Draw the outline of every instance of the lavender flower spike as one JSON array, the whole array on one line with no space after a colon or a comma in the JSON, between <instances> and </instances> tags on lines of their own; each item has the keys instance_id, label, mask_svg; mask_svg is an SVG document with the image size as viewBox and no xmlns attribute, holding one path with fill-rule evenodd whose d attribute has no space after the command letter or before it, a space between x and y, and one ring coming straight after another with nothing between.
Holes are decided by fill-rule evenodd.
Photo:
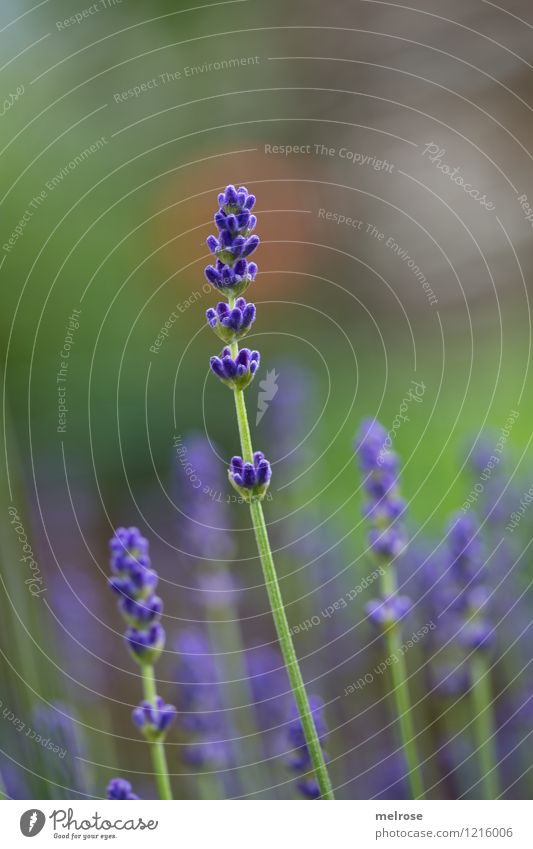
<instances>
[{"instance_id":1,"label":"lavender flower spike","mask_svg":"<svg viewBox=\"0 0 533 849\"><path fill-rule=\"evenodd\" d=\"M255 197L249 193L245 187L236 188L230 185L218 198L220 207L214 218L215 223L219 232L218 237L211 235L207 240L207 246L216 258L216 265L205 268L205 274L210 283L229 297L237 297L243 294L254 278L258 267L253 263L248 263L247 258L255 251L259 244L259 237L251 234L256 224L256 217L250 213L255 203Z\"/></svg>"},{"instance_id":2,"label":"lavender flower spike","mask_svg":"<svg viewBox=\"0 0 533 849\"><path fill-rule=\"evenodd\" d=\"M260 354L256 351L252 351L243 347L233 359L230 347L226 347L222 352L221 357L211 357L210 364L213 373L226 385L232 389L241 390L247 387L252 380L256 372L260 362Z\"/></svg>"},{"instance_id":3,"label":"lavender flower spike","mask_svg":"<svg viewBox=\"0 0 533 849\"><path fill-rule=\"evenodd\" d=\"M160 622L163 607L161 600L154 592L158 582L158 576L151 566L148 542L135 527L118 529L110 542L112 576L109 580L110 587L119 597L118 607L129 627L126 633L126 641L132 655L142 668L142 678L145 699L133 713L133 721L149 742L161 799L173 799L163 743L164 738L175 712L174 707L165 704L157 694L153 666L164 646L165 634ZM131 785L120 779L116 779L108 786L108 798L121 799L137 799L131 792Z\"/></svg>"},{"instance_id":4,"label":"lavender flower spike","mask_svg":"<svg viewBox=\"0 0 533 849\"><path fill-rule=\"evenodd\" d=\"M241 297L254 278L258 267L247 259L259 246L259 239L253 232L257 220L251 212L255 204L255 197L244 187L229 185L218 197L219 209L215 215L218 237L209 236L207 245L216 258L216 265L206 268L205 273L208 280L228 298L228 306L218 305L216 310L207 310L207 320L214 331L230 343L221 356L210 358L211 369L220 380L233 389L234 401L242 455L232 459L229 471L229 481L249 507L263 573L284 662L302 723L312 765L321 797L328 800L334 798L332 786L316 732L302 676L298 665L290 630L284 607L261 502L271 479L271 468L261 452L254 453L243 391L251 381L259 365L259 352L246 349L239 350L238 339L252 324L256 310Z\"/></svg>"},{"instance_id":5,"label":"lavender flower spike","mask_svg":"<svg viewBox=\"0 0 533 849\"><path fill-rule=\"evenodd\" d=\"M230 482L241 496L248 502L255 500L262 500L267 491L271 476L271 467L269 462L265 458L263 452L255 452L253 456L253 463L245 462L240 456L234 456L231 461L230 468L228 473Z\"/></svg>"},{"instance_id":6,"label":"lavender flower spike","mask_svg":"<svg viewBox=\"0 0 533 849\"><path fill-rule=\"evenodd\" d=\"M108 800L139 800L138 796L132 792L132 785L127 781L120 778L114 778L108 783L106 796Z\"/></svg>"},{"instance_id":7,"label":"lavender flower spike","mask_svg":"<svg viewBox=\"0 0 533 849\"><path fill-rule=\"evenodd\" d=\"M140 533L138 528L127 528L119 528L110 543L112 576L109 580L110 587L120 597L118 607L124 618L130 626L125 634L127 644L135 660L141 665L155 663L163 648L165 637L160 621L162 610L162 602L154 593L158 580L157 573L152 569L148 551L148 542Z\"/></svg>"}]
</instances>

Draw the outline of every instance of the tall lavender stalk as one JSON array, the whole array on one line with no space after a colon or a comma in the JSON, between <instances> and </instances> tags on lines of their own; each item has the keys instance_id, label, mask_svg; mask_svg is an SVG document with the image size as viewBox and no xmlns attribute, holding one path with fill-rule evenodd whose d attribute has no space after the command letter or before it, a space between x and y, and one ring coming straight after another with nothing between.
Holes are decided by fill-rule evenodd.
<instances>
[{"instance_id":1,"label":"tall lavender stalk","mask_svg":"<svg viewBox=\"0 0 533 849\"><path fill-rule=\"evenodd\" d=\"M172 799L172 795L164 746L164 739L175 714L175 708L157 695L154 666L164 647L165 634L160 622L162 611L162 600L154 594L158 581L157 573L151 568L148 543L137 528L119 528L110 542L112 576L109 580L110 587L119 597L118 607L128 626L125 636L130 653L141 667L144 699L132 714L133 722L149 743L160 797L167 800ZM108 798L136 798L131 796L112 795ZM114 783L109 792L115 792L116 787ZM121 793L125 784L119 781Z\"/></svg>"},{"instance_id":2,"label":"tall lavender stalk","mask_svg":"<svg viewBox=\"0 0 533 849\"><path fill-rule=\"evenodd\" d=\"M211 357L211 369L218 378L233 391L242 452L242 457L236 456L232 458L229 471L230 482L244 501L248 503L264 577L279 643L300 716L313 770L323 799L334 799L333 792L292 640L273 558L261 502L267 491L271 476L271 466L262 453L253 451L244 395L244 390L252 380L259 366L260 356L258 352L243 348L239 351L239 340L248 333L255 319L256 311L255 305L247 303L243 295L256 276L257 266L246 259L257 249L259 238L253 233L257 218L251 213L256 199L243 186L237 190L231 184L218 198L219 208L214 220L220 235L208 237L207 245L216 258L216 265L206 268L205 274L216 290L226 297L228 303L220 302L215 309L209 309L206 314L209 325L226 345L220 357Z\"/></svg>"},{"instance_id":3,"label":"tall lavender stalk","mask_svg":"<svg viewBox=\"0 0 533 849\"><path fill-rule=\"evenodd\" d=\"M450 574L453 597L448 614L457 617L456 625L459 642L469 653L470 693L473 716L473 732L477 749L482 787L486 800L499 798L500 790L495 743L496 736L491 679L490 653L494 644L495 630L489 614L490 593L484 581L483 545L477 523L471 514L459 514L451 520L448 531L448 543L450 559Z\"/></svg>"},{"instance_id":4,"label":"tall lavender stalk","mask_svg":"<svg viewBox=\"0 0 533 849\"><path fill-rule=\"evenodd\" d=\"M364 483L367 499L364 509L364 514L370 526L369 540L370 546L382 567L382 598L369 603L367 610L369 617L380 629L386 645L388 658L393 661L390 667L393 680L393 690L403 749L413 799L420 799L425 792L418 757L404 654L402 650L400 622L411 607L410 599L398 594L395 561L407 544L405 531L401 521L405 508L405 503L399 496L397 486L399 463L397 455L393 452L385 449L387 434L380 424L373 420L366 420L362 424L356 440L356 448L361 472L365 476Z\"/></svg>"}]
</instances>

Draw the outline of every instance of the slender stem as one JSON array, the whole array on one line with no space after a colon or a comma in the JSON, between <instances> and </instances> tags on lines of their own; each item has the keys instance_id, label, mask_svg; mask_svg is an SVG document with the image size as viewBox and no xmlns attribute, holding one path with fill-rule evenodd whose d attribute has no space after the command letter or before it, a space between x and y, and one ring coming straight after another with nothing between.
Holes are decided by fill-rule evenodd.
<instances>
[{"instance_id":1,"label":"slender stem","mask_svg":"<svg viewBox=\"0 0 533 849\"><path fill-rule=\"evenodd\" d=\"M476 651L471 660L472 684L471 694L474 715L473 730L476 742L484 791L484 799L499 799L500 791L494 742L495 738L495 728L493 716L490 680L487 662L481 651Z\"/></svg>"},{"instance_id":2,"label":"slender stem","mask_svg":"<svg viewBox=\"0 0 533 849\"><path fill-rule=\"evenodd\" d=\"M173 797L168 773L168 769L163 741L156 741L149 744L160 798L164 800L172 800ZM145 699L152 704L156 704L156 689L153 665L142 665L143 690Z\"/></svg>"},{"instance_id":3,"label":"slender stem","mask_svg":"<svg viewBox=\"0 0 533 849\"><path fill-rule=\"evenodd\" d=\"M300 717L304 734L312 765L322 798L329 800L334 799L334 794L312 714L291 636L270 545L261 502L256 500L249 503L254 531L275 626L284 662ZM243 390L235 389L234 396L243 457L246 462L252 462L253 451ZM236 356L237 345L232 346L232 356Z\"/></svg>"},{"instance_id":4,"label":"slender stem","mask_svg":"<svg viewBox=\"0 0 533 849\"><path fill-rule=\"evenodd\" d=\"M407 677L407 670L402 649L401 636L399 624L386 627L384 633L387 655L391 660L391 669L395 707L399 723L401 743L408 772L408 777L412 798L419 799L424 796L424 789L422 775L419 764ZM385 599L390 597L396 593L396 585L393 564L387 563L382 576L382 591Z\"/></svg>"}]
</instances>

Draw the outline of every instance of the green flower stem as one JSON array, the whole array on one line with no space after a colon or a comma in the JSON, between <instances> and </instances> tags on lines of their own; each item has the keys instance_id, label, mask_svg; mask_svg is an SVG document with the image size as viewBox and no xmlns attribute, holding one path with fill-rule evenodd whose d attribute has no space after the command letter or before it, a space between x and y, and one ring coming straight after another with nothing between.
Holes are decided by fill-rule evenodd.
<instances>
[{"instance_id":1,"label":"green flower stem","mask_svg":"<svg viewBox=\"0 0 533 849\"><path fill-rule=\"evenodd\" d=\"M292 640L271 550L261 502L253 499L249 506L264 577L277 634L285 665L302 724L304 735L318 785L323 799L334 799L333 790L310 708L303 680ZM234 392L237 417L244 462L253 462L253 451L243 391L235 388ZM238 354L238 347L235 342L231 347L233 358Z\"/></svg>"},{"instance_id":2,"label":"green flower stem","mask_svg":"<svg viewBox=\"0 0 533 849\"><path fill-rule=\"evenodd\" d=\"M395 658L390 667L392 676L394 702L399 723L401 742L407 767L409 783L413 799L424 798L424 788L421 770L419 765L407 678L407 671L402 648L400 626L397 624L384 628L384 636L388 658ZM383 597L387 599L396 593L396 584L393 564L389 562L385 566L381 580Z\"/></svg>"},{"instance_id":3,"label":"green flower stem","mask_svg":"<svg viewBox=\"0 0 533 849\"><path fill-rule=\"evenodd\" d=\"M163 741L156 741L149 744L160 798L164 800L172 800L173 797L168 773L168 769ZM142 664L142 671L144 698L150 703L155 705L156 701L156 689L153 665L149 664Z\"/></svg>"},{"instance_id":4,"label":"green flower stem","mask_svg":"<svg viewBox=\"0 0 533 849\"><path fill-rule=\"evenodd\" d=\"M480 651L475 651L472 657L470 664L472 676L472 684L471 695L474 715L473 728L477 749L482 779L483 798L488 800L499 799L500 791L497 767L497 761L494 744L495 738L495 727L493 717L489 670L487 660Z\"/></svg>"}]
</instances>

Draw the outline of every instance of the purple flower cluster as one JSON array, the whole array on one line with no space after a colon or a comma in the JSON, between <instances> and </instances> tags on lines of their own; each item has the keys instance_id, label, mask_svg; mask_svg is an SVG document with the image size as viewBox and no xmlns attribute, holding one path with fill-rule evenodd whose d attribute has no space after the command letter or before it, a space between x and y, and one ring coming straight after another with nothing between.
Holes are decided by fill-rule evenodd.
<instances>
[{"instance_id":1,"label":"purple flower cluster","mask_svg":"<svg viewBox=\"0 0 533 849\"><path fill-rule=\"evenodd\" d=\"M216 266L208 266L205 270L207 279L228 298L228 304L220 303L206 312L207 324L230 346L223 349L221 357L215 356L210 359L211 370L226 385L236 393L242 392L251 382L260 364L260 353L246 348L238 350L238 340L249 331L255 319L256 307L241 297L255 277L258 267L247 259L259 245L259 237L252 233L256 225L256 217L251 212L255 204L255 198L244 186L237 189L230 184L218 197L219 207L214 219L219 232L218 238L211 235L207 240L207 245L216 258ZM257 452L253 457L233 458L229 472L229 479L233 486L246 501L262 499L267 491L271 475L270 465L261 452Z\"/></svg>"},{"instance_id":2,"label":"purple flower cluster","mask_svg":"<svg viewBox=\"0 0 533 849\"><path fill-rule=\"evenodd\" d=\"M107 800L139 800L138 796L132 792L132 785L127 781L120 778L114 778L109 783L107 789Z\"/></svg>"},{"instance_id":3,"label":"purple flower cluster","mask_svg":"<svg viewBox=\"0 0 533 849\"><path fill-rule=\"evenodd\" d=\"M308 799L320 799L320 791L315 778L309 775L312 769L312 764L310 754L305 739L304 731L297 707L293 703L289 723L287 729L288 744L293 751L289 764L289 768L300 776L297 785L302 796ZM311 696L308 700L319 741L326 760L328 759L324 747L328 733L324 715L324 707L322 699L316 696Z\"/></svg>"},{"instance_id":4,"label":"purple flower cluster","mask_svg":"<svg viewBox=\"0 0 533 849\"><path fill-rule=\"evenodd\" d=\"M369 538L370 547L383 563L385 569L393 568L391 561L397 557L404 551L407 541L405 531L401 520L405 510L405 503L399 496L397 482L399 474L399 458L394 452L384 449L388 434L377 421L368 419L363 421L357 437L355 446L360 469L365 478L364 485L367 501L363 508L363 515L370 525ZM411 608L411 600L406 596L398 596L395 592L384 599L370 601L366 607L367 614L372 622L382 630L397 624Z\"/></svg>"},{"instance_id":5,"label":"purple flower cluster","mask_svg":"<svg viewBox=\"0 0 533 849\"><path fill-rule=\"evenodd\" d=\"M162 602L155 594L158 578L157 574L151 567L148 542L136 527L118 529L110 542L112 576L109 583L114 592L119 595L119 608L129 627L126 633L126 641L134 658L141 666L149 667L157 660L164 646L165 634L160 622L162 611ZM145 701L133 711L132 720L149 742L156 742L163 739L175 715L175 707L166 704L159 696L155 696L155 704Z\"/></svg>"},{"instance_id":6,"label":"purple flower cluster","mask_svg":"<svg viewBox=\"0 0 533 849\"><path fill-rule=\"evenodd\" d=\"M247 303L245 298L241 297L236 300L233 308L230 308L226 302L218 302L216 309L211 308L206 311L206 316L208 323L217 334L227 345L245 336L249 331L255 319L256 313L256 306L252 303Z\"/></svg>"},{"instance_id":7,"label":"purple flower cluster","mask_svg":"<svg viewBox=\"0 0 533 849\"><path fill-rule=\"evenodd\" d=\"M145 737L148 740L152 742L163 739L176 714L176 710L174 706L165 703L161 696L157 696L154 705L145 700L136 708L132 712L132 721Z\"/></svg>"},{"instance_id":8,"label":"purple flower cluster","mask_svg":"<svg viewBox=\"0 0 533 849\"><path fill-rule=\"evenodd\" d=\"M260 362L260 354L256 351L251 351L247 348L242 348L233 359L230 348L226 347L223 351L221 357L211 357L210 361L210 365L213 372L223 383L233 389L241 390L247 387L253 378Z\"/></svg>"},{"instance_id":9,"label":"purple flower cluster","mask_svg":"<svg viewBox=\"0 0 533 849\"><path fill-rule=\"evenodd\" d=\"M228 732L216 667L209 642L205 635L196 630L186 630L179 635L175 646L179 656L179 664L177 672L178 690L179 722L182 730L192 739L184 748L184 759L194 768L222 768L228 765L230 758L230 749L227 740Z\"/></svg>"},{"instance_id":10,"label":"purple flower cluster","mask_svg":"<svg viewBox=\"0 0 533 849\"><path fill-rule=\"evenodd\" d=\"M133 656L141 664L152 664L159 656L164 646L165 634L160 622L162 611L162 601L155 593L158 580L157 573L152 569L148 549L148 541L142 536L137 528L118 528L110 543L112 576L109 580L110 587L119 597L118 607L129 627L126 633L126 641Z\"/></svg>"},{"instance_id":11,"label":"purple flower cluster","mask_svg":"<svg viewBox=\"0 0 533 849\"><path fill-rule=\"evenodd\" d=\"M494 628L489 617L489 591L484 583L483 566L483 544L478 526L472 514L461 514L451 520L448 530L448 550L450 561L449 568L453 583L451 590L453 596L450 605L451 612L457 616L458 637L462 645L469 650L489 650L494 642Z\"/></svg>"},{"instance_id":12,"label":"purple flower cluster","mask_svg":"<svg viewBox=\"0 0 533 849\"><path fill-rule=\"evenodd\" d=\"M361 472L365 476L364 487L367 497L367 502L362 513L370 524L369 542L376 555L388 560L395 558L403 551L406 545L406 537L401 518L405 510L405 503L399 496L397 486L399 471L399 457L393 452L384 450L387 434L383 427L375 420L368 419L363 421L356 439L355 447Z\"/></svg>"},{"instance_id":13,"label":"purple flower cluster","mask_svg":"<svg viewBox=\"0 0 533 849\"><path fill-rule=\"evenodd\" d=\"M261 499L264 495L268 487L271 477L271 468L269 463L265 458L262 452L254 452L253 459L253 463L245 462L240 456L234 456L231 460L229 475L230 481L234 487L245 500L249 501L253 499Z\"/></svg>"},{"instance_id":14,"label":"purple flower cluster","mask_svg":"<svg viewBox=\"0 0 533 849\"><path fill-rule=\"evenodd\" d=\"M245 187L237 189L231 185L218 197L219 209L214 218L219 233L218 237L210 236L207 240L207 246L216 258L216 265L206 267L205 273L208 280L218 290L231 297L242 295L256 275L257 267L254 263L248 263L247 258L255 251L259 244L259 237L251 234L256 224L256 217L250 213L255 204L255 197L249 193Z\"/></svg>"},{"instance_id":15,"label":"purple flower cluster","mask_svg":"<svg viewBox=\"0 0 533 849\"><path fill-rule=\"evenodd\" d=\"M371 621L377 626L382 629L395 624L405 617L412 607L412 602L410 598L406 596L393 595L383 600L371 600L366 607L366 612Z\"/></svg>"}]
</instances>

